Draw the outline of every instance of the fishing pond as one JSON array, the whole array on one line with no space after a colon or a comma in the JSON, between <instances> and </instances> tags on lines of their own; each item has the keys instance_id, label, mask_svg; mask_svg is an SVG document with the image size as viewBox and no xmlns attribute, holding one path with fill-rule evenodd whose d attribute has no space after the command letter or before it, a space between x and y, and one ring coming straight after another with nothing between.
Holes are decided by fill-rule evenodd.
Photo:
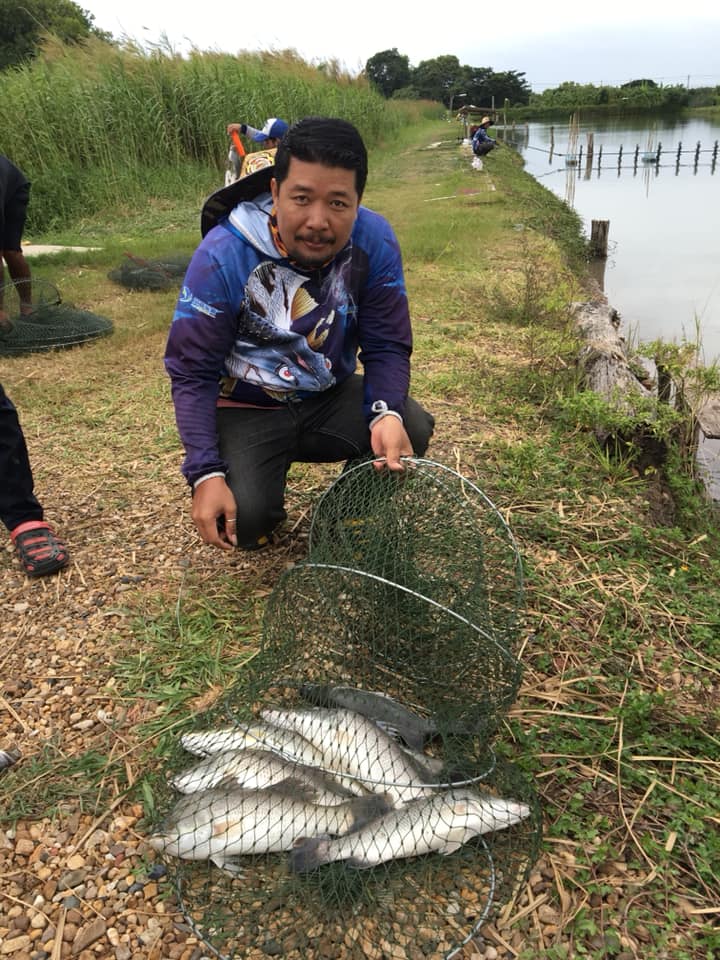
<instances>
[{"instance_id":1,"label":"fishing pond","mask_svg":"<svg viewBox=\"0 0 720 960\"><path fill-rule=\"evenodd\" d=\"M524 158L526 170L579 213L589 238L593 220L609 220L608 258L600 263L597 277L608 299L621 317L623 335L632 343L661 339L669 343L699 343L701 360L708 365L720 359L720 157L718 153L720 121L703 118L630 118L626 117L568 123L532 123L497 129L500 139L512 144ZM701 440L698 459L712 498L720 500L720 440ZM589 141L592 134L592 161L588 160Z\"/></svg>"}]
</instances>

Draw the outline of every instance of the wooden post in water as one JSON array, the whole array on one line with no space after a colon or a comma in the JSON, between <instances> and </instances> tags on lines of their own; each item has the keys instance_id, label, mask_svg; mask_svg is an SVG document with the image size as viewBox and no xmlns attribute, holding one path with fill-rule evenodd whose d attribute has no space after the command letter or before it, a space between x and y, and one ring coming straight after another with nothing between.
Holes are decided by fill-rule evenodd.
<instances>
[{"instance_id":1,"label":"wooden post in water","mask_svg":"<svg viewBox=\"0 0 720 960\"><path fill-rule=\"evenodd\" d=\"M621 145L620 145L618 153L618 170L620 170L622 165L623 146Z\"/></svg>"},{"instance_id":2,"label":"wooden post in water","mask_svg":"<svg viewBox=\"0 0 720 960\"><path fill-rule=\"evenodd\" d=\"M607 254L609 230L609 220L591 220L591 229L590 250L591 256L599 258L607 258Z\"/></svg>"},{"instance_id":3,"label":"wooden post in water","mask_svg":"<svg viewBox=\"0 0 720 960\"><path fill-rule=\"evenodd\" d=\"M655 162L659 167L662 149L662 145L661 142L658 142L657 152L656 155Z\"/></svg>"},{"instance_id":4,"label":"wooden post in water","mask_svg":"<svg viewBox=\"0 0 720 960\"><path fill-rule=\"evenodd\" d=\"M634 167L636 170L637 166L639 153L639 144L637 144L635 149L634 156Z\"/></svg>"},{"instance_id":5,"label":"wooden post in water","mask_svg":"<svg viewBox=\"0 0 720 960\"><path fill-rule=\"evenodd\" d=\"M603 149L602 145L600 145L598 153L598 172L599 172L601 168L601 164Z\"/></svg>"},{"instance_id":6,"label":"wooden post in water","mask_svg":"<svg viewBox=\"0 0 720 960\"><path fill-rule=\"evenodd\" d=\"M585 175L585 179L590 179L592 166L594 143L594 134L591 132L587 132L587 151Z\"/></svg>"},{"instance_id":7,"label":"wooden post in water","mask_svg":"<svg viewBox=\"0 0 720 960\"><path fill-rule=\"evenodd\" d=\"M682 142L680 141L678 145L677 156L677 163L679 164L680 162L682 150Z\"/></svg>"},{"instance_id":8,"label":"wooden post in water","mask_svg":"<svg viewBox=\"0 0 720 960\"><path fill-rule=\"evenodd\" d=\"M695 156L695 162L696 166L699 161L699 156L701 148L701 144L699 140L696 145Z\"/></svg>"}]
</instances>

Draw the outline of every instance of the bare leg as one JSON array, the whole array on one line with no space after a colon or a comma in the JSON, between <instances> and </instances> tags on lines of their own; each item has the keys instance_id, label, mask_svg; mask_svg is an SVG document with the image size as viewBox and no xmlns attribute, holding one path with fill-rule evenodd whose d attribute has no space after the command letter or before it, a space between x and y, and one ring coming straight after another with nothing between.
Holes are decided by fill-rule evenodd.
<instances>
[{"instance_id":1,"label":"bare leg","mask_svg":"<svg viewBox=\"0 0 720 960\"><path fill-rule=\"evenodd\" d=\"M31 279L31 273L29 265L22 251L3 250L2 255L7 263L8 271L13 281L18 283L17 289L20 301L20 310L24 315L32 310Z\"/></svg>"}]
</instances>

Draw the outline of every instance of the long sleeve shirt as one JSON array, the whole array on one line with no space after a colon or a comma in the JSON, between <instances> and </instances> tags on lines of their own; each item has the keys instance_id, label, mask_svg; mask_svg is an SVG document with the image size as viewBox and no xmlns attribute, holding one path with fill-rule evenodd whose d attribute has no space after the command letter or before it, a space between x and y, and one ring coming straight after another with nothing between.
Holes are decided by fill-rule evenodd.
<instances>
[{"instance_id":1,"label":"long sleeve shirt","mask_svg":"<svg viewBox=\"0 0 720 960\"><path fill-rule=\"evenodd\" d=\"M385 218L361 206L349 242L325 267L305 271L280 254L269 231L270 194L237 205L229 216L208 232L191 260L176 307L166 347L165 364L170 377L177 424L186 455L182 470L189 484L208 474L227 470L217 448L216 406L237 404L274 408L326 389L352 375L361 360L364 378L364 411L368 421L373 417L372 404L380 399L402 416L409 387L409 360L413 343L399 244Z\"/></svg>"}]
</instances>

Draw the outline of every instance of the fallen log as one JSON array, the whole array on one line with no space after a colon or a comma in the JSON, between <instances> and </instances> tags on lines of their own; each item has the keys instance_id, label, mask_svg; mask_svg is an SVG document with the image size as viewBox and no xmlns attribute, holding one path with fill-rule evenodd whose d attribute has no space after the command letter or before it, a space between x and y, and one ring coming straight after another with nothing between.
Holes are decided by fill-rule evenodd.
<instances>
[{"instance_id":1,"label":"fallen log","mask_svg":"<svg viewBox=\"0 0 720 960\"><path fill-rule=\"evenodd\" d=\"M647 405L640 402L657 396L656 392L647 385L648 376L643 383L637 373L637 364L632 364L628 355L626 342L620 331L620 318L616 310L602 299L572 304L572 313L576 327L584 341L577 358L583 387L598 394L608 401L617 405L628 414L646 412Z\"/></svg>"}]
</instances>

